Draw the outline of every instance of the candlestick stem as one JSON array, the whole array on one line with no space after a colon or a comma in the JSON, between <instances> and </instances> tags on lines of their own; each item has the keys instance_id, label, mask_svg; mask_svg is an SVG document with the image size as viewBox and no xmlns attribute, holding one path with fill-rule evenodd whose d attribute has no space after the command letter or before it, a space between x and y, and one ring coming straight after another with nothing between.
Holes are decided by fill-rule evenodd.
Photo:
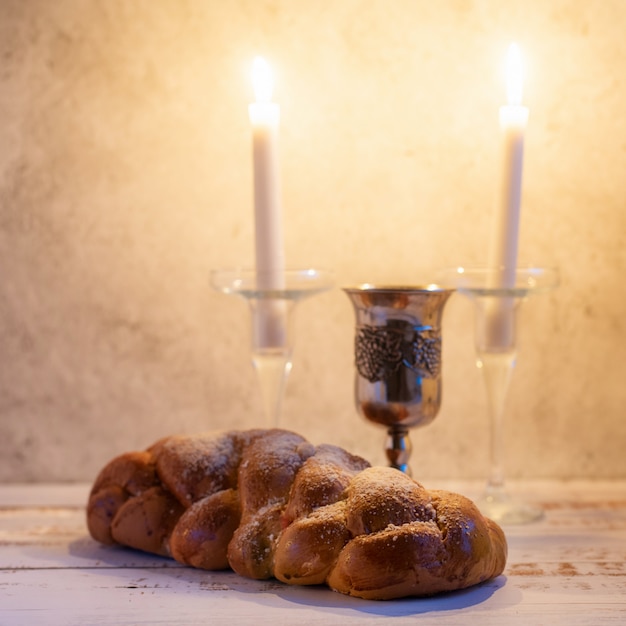
<instances>
[{"instance_id":1,"label":"candlestick stem","mask_svg":"<svg viewBox=\"0 0 626 626\"><path fill-rule=\"evenodd\" d=\"M490 469L487 486L487 491L494 495L504 489L504 467L503 463L504 449L503 425L505 405L515 363L516 353L515 349L501 352L477 352L477 366L481 370L486 390L490 427Z\"/></svg>"},{"instance_id":2,"label":"candlestick stem","mask_svg":"<svg viewBox=\"0 0 626 626\"><path fill-rule=\"evenodd\" d=\"M262 400L269 427L275 427L279 425L283 398L288 377L292 366L291 349L265 349L252 352L252 361L256 371L259 383Z\"/></svg>"}]
</instances>

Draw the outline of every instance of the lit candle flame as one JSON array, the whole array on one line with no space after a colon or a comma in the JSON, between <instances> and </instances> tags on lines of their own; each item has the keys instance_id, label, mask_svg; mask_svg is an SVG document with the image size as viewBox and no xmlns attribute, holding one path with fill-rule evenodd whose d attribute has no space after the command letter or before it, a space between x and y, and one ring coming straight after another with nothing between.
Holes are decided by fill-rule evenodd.
<instances>
[{"instance_id":1,"label":"lit candle flame","mask_svg":"<svg viewBox=\"0 0 626 626\"><path fill-rule=\"evenodd\" d=\"M509 48L507 58L506 72L507 94L508 105L521 105L522 101L523 87L523 69L520 48L516 43L512 43Z\"/></svg>"},{"instance_id":2,"label":"lit candle flame","mask_svg":"<svg viewBox=\"0 0 626 626\"><path fill-rule=\"evenodd\" d=\"M271 68L265 59L261 57L256 57L253 62L252 73L252 82L255 95L256 101L265 103L271 101L273 89L273 78Z\"/></svg>"}]
</instances>

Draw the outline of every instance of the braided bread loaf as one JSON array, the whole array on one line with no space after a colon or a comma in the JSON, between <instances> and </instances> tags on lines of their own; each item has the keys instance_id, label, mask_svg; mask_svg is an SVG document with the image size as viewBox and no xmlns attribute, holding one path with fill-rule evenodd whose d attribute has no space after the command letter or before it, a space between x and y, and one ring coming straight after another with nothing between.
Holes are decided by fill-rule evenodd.
<instances>
[{"instance_id":1,"label":"braided bread loaf","mask_svg":"<svg viewBox=\"0 0 626 626\"><path fill-rule=\"evenodd\" d=\"M429 491L396 469L369 466L366 461L330 444L315 447L295 433L282 430L250 430L167 437L144 451L121 454L102 469L92 488L87 509L87 525L93 538L105 544L120 544L148 552L169 556L182 563L210 570L232 568L237 574L256 579L276 578L288 584L309 585L325 583L338 592L369 599L383 599L427 595L467 587L499 575L504 569L507 547L503 531L492 521L483 517L471 501L459 495L442 491Z\"/></svg>"}]
</instances>

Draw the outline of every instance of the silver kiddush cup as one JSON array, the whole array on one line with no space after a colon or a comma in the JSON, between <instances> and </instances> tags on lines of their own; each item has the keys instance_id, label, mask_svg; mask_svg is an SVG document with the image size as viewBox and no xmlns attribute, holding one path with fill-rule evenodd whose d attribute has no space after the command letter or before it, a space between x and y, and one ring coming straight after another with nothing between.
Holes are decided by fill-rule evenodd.
<instances>
[{"instance_id":1,"label":"silver kiddush cup","mask_svg":"<svg viewBox=\"0 0 626 626\"><path fill-rule=\"evenodd\" d=\"M408 432L409 428L427 425L437 416L441 402L441 320L445 303L454 290L431 285L421 287L405 286L379 286L365 284L354 287L343 288L354 306L356 317L355 341L354 345L356 374L355 389L355 400L358 411L367 420L387 428L388 435L386 453L390 466L410 474L409 463L411 448Z\"/></svg>"}]
</instances>

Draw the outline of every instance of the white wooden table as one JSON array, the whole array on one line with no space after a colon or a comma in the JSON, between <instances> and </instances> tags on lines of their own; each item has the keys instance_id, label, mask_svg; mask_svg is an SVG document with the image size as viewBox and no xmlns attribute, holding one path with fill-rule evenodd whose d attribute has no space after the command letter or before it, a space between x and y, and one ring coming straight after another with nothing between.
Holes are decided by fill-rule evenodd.
<instances>
[{"instance_id":1,"label":"white wooden table","mask_svg":"<svg viewBox=\"0 0 626 626\"><path fill-rule=\"evenodd\" d=\"M256 624L321 624L325 625L426 624L481 626L519 624L536 626L626 624L626 481L523 484L515 487L545 506L545 519L532 525L505 528L509 543L509 558L505 575L480 587L429 599L372 602L346 597L326 589L287 586L274 581L249 581L229 572L212 573L179 566L173 561L125 549L100 546L88 536L83 518L88 485L0 485L0 626L123 624ZM471 484L427 485L454 489L471 497L476 494Z\"/></svg>"}]
</instances>

